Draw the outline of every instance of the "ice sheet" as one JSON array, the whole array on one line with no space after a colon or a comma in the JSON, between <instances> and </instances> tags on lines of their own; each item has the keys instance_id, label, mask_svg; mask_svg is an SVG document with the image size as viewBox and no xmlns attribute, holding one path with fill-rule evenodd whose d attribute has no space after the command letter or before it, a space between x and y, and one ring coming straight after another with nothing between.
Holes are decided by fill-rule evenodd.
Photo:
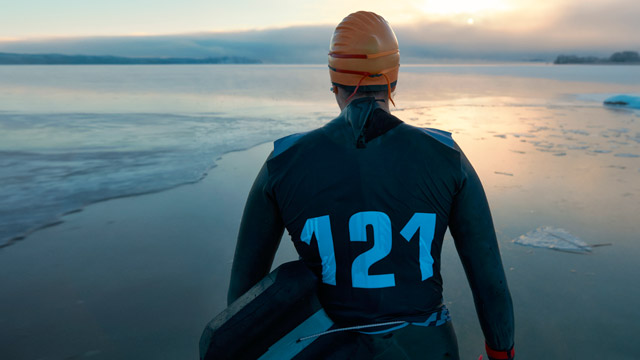
<instances>
[{"instance_id":1,"label":"ice sheet","mask_svg":"<svg viewBox=\"0 0 640 360\"><path fill-rule=\"evenodd\" d=\"M555 228L548 226L541 226L513 240L514 243L526 246L545 248L563 251L574 252L591 252L592 248L579 238L573 235L566 230L561 228Z\"/></svg>"},{"instance_id":2,"label":"ice sheet","mask_svg":"<svg viewBox=\"0 0 640 360\"><path fill-rule=\"evenodd\" d=\"M224 153L244 149L296 132L306 130L321 123L320 117L313 115L288 121L270 118L237 118L215 114L178 114L130 113L122 114L88 113L6 113L0 113L0 228L0 247L23 237L35 229L57 223L61 215L78 210L89 204L108 199L160 191L184 184L198 182L215 164L214 159Z\"/></svg>"},{"instance_id":3,"label":"ice sheet","mask_svg":"<svg viewBox=\"0 0 640 360\"><path fill-rule=\"evenodd\" d=\"M636 109L640 109L640 97L636 96L626 95L618 95L608 98L604 102L604 104L610 106L622 107L626 107Z\"/></svg>"}]
</instances>

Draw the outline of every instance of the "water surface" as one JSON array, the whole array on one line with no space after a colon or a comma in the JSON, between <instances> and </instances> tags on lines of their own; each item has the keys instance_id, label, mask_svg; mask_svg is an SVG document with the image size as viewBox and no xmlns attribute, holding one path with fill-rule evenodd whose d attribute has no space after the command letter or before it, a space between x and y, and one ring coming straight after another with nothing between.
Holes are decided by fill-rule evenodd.
<instances>
[{"instance_id":1,"label":"water surface","mask_svg":"<svg viewBox=\"0 0 640 360\"><path fill-rule=\"evenodd\" d=\"M0 66L0 243L12 243L0 250L0 301L11 309L0 314L0 353L16 359L115 358L195 358L198 333L211 316L223 309L238 220L253 176L269 149L263 146L245 156L226 153L320 126L337 114L325 66L197 66ZM614 94L640 94L640 68L628 66L559 66L514 64L471 66L403 66L393 113L408 123L451 131L478 171L489 198L515 306L518 354L522 359L599 358L633 359L640 350L634 335L640 332L640 290L634 285L639 272L640 156L640 111L604 108L601 101ZM451 241L447 239L443 251L444 298L450 308L464 358L476 358L484 346L468 287ZM512 240L541 226L561 227L589 244L612 243L585 256L517 246ZM84 212L61 218L62 214L101 200L169 189L185 183L198 183L158 194L122 199L90 206ZM277 261L296 258L286 240ZM33 233L33 229L62 220L65 224ZM48 332L50 341L39 340Z\"/></svg>"}]
</instances>

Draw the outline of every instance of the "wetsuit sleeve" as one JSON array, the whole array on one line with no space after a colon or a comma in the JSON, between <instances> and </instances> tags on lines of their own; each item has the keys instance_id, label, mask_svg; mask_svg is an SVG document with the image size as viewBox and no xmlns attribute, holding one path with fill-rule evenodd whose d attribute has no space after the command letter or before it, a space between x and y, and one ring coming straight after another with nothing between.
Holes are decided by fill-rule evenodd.
<instances>
[{"instance_id":1,"label":"wetsuit sleeve","mask_svg":"<svg viewBox=\"0 0 640 360\"><path fill-rule=\"evenodd\" d=\"M233 261L230 284L227 299L229 305L269 273L284 230L284 226L278 208L269 191L269 179L266 161L258 175L249 193L242 218Z\"/></svg>"},{"instance_id":2,"label":"wetsuit sleeve","mask_svg":"<svg viewBox=\"0 0 640 360\"><path fill-rule=\"evenodd\" d=\"M449 223L451 233L473 294L476 309L485 340L488 348L502 352L512 350L514 342L514 322L512 301L506 280L489 207L482 185L475 171L462 151L455 145L460 152L461 162L461 178L453 203Z\"/></svg>"}]
</instances>

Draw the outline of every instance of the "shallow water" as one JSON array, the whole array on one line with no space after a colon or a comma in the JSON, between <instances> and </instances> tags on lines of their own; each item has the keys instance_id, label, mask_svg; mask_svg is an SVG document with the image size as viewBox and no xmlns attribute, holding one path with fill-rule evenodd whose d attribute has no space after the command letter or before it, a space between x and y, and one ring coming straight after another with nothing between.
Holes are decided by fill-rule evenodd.
<instances>
[{"instance_id":1,"label":"shallow water","mask_svg":"<svg viewBox=\"0 0 640 360\"><path fill-rule=\"evenodd\" d=\"M633 359L640 350L634 335L640 332L640 289L633 285L639 272L640 156L640 111L605 108L601 102L613 94L640 94L640 67L512 65L504 66L409 66L402 69L394 114L409 123L451 131L478 171L488 195L515 304L518 351L521 359L604 358ZM319 126L336 114L324 66L129 66L44 67L0 67L0 181L0 219L4 240L58 219L58 215L98 200L164 189L200 179L213 166L220 154ZM2 278L3 301L15 307L14 316L0 315L0 353L9 353L15 359L126 356L134 349L153 358L153 333L161 333L165 349L180 357L195 357L197 336L208 317L222 309L234 242L228 240L209 252L205 240L190 242L188 250L166 241L144 256L139 253L162 220L133 213L121 217L134 223L120 228L122 239L100 245L70 236L77 213L66 224L0 248L0 262L7 277ZM464 358L477 358L483 344L470 293L451 241L447 241L443 250L444 299L449 304ZM561 227L589 244L612 243L585 256L519 246L511 241L541 226ZM224 189L230 198L216 204L221 223L207 235L232 237L238 221L223 218L240 210L251 180L243 179L241 188ZM67 302L87 301L85 313L105 338L82 335L87 322L59 327L54 309L39 302L49 301L64 310ZM21 346L37 339L37 315L50 320L41 326L45 329L68 329L69 344L46 343L41 351L21 351ZM126 297L164 310L174 308L176 318L143 326L144 315ZM196 230L208 221L185 202L180 209L191 217L171 220ZM60 282L71 286L89 299L57 298ZM179 294L159 295L177 290L209 304L191 307ZM202 277L208 262L217 265L206 282ZM82 275L93 257L102 267ZM279 256L280 261L296 256L286 246ZM130 276L136 288L120 285L119 279ZM180 322L180 313L186 318L203 318L201 323ZM96 233L109 224L107 219L94 225ZM184 256L181 261L165 261L172 254ZM134 225L144 221L149 230L143 232ZM211 298L211 284L216 284L217 295ZM136 274L131 276L117 268L125 267ZM132 197L127 204L139 203Z\"/></svg>"},{"instance_id":2,"label":"shallow water","mask_svg":"<svg viewBox=\"0 0 640 360\"><path fill-rule=\"evenodd\" d=\"M107 199L159 191L200 180L215 164L214 159L226 152L242 149L320 124L328 115L323 116L317 107L311 113L305 106L292 104L287 99L281 106L265 105L265 101L245 96L243 92L260 92L259 88L248 90L239 75L259 72L261 69L232 67L108 67L18 67L0 67L0 183L0 246L21 238L35 229L59 221L60 215L77 210L88 204ZM235 89L229 89L229 83L238 77Z\"/></svg>"}]
</instances>

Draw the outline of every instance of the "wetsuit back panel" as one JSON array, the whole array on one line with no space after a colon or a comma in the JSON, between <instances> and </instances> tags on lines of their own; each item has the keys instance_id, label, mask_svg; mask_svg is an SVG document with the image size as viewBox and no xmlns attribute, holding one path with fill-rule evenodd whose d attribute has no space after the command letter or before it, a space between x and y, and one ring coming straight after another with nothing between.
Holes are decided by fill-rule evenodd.
<instances>
[{"instance_id":1,"label":"wetsuit back panel","mask_svg":"<svg viewBox=\"0 0 640 360\"><path fill-rule=\"evenodd\" d=\"M377 322L393 319L423 321L442 304L442 280L440 274L440 253L454 197L464 180L459 153L447 132L428 132L406 124L377 107L375 100L354 101L340 116L321 128L281 143L267 163L269 178L266 190L277 204L286 227L301 257L321 280L320 298L326 311L335 321L346 325Z\"/></svg>"}]
</instances>

